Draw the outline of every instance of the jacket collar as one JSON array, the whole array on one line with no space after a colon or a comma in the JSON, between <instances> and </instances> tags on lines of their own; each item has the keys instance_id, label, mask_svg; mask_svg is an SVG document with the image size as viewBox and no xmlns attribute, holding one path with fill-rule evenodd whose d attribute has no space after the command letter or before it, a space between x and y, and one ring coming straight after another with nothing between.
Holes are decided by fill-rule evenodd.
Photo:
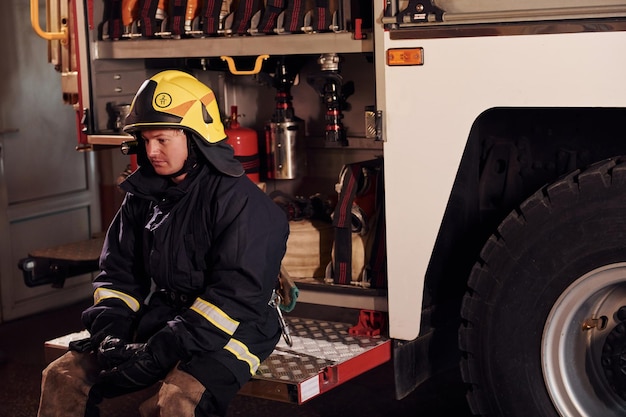
<instances>
[{"instance_id":1,"label":"jacket collar","mask_svg":"<svg viewBox=\"0 0 626 417\"><path fill-rule=\"evenodd\" d=\"M165 200L174 202L180 200L189 190L196 181L196 179L210 174L210 168L205 164L200 164L195 168L189 172L184 180L177 184L173 182L170 178L158 175L149 167L140 167L123 181L119 186L123 191L131 193L141 198L157 202Z\"/></svg>"}]
</instances>

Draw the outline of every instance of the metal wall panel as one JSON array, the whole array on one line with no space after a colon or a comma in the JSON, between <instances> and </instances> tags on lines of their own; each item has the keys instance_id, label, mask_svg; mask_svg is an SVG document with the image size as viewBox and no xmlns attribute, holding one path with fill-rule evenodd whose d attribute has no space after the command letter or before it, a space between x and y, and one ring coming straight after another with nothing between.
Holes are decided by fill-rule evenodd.
<instances>
[{"instance_id":1,"label":"metal wall panel","mask_svg":"<svg viewBox=\"0 0 626 417\"><path fill-rule=\"evenodd\" d=\"M0 298L2 305L2 320L8 320L70 303L87 296L90 289L89 278L78 278L62 289L53 289L48 287L26 288L16 262L30 251L51 244L59 244L88 238L91 234L100 230L98 199L95 185L95 158L90 154L76 153L76 123L73 108L63 104L58 72L48 62L47 44L31 29L29 3L18 0L7 0L2 2L0 17L0 29L3 57L0 67L0 87L2 94L0 109L0 141ZM45 10L42 3L39 16L45 16Z\"/></svg>"}]
</instances>

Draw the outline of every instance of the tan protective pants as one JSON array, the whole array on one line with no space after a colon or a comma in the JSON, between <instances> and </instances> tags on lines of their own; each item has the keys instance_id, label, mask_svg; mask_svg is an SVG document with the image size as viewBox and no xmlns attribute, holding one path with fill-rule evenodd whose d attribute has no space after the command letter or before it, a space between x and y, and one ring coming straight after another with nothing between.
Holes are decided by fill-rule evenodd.
<instances>
[{"instance_id":1,"label":"tan protective pants","mask_svg":"<svg viewBox=\"0 0 626 417\"><path fill-rule=\"evenodd\" d=\"M40 403L37 417L84 417L89 397L89 392L94 383L100 368L93 353L81 353L70 351L50 364L43 372ZM142 400L139 410L140 417L193 417L197 406L205 390L204 386L196 379L187 373L174 368L166 377L160 386L133 394ZM128 410L128 416L136 415L135 410ZM106 416L104 406L102 417Z\"/></svg>"}]
</instances>

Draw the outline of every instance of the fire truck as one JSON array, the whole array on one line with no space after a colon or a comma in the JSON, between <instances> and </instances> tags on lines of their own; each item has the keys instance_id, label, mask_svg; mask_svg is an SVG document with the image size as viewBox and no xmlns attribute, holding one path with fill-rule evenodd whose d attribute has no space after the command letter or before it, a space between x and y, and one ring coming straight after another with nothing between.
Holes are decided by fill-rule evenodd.
<instances>
[{"instance_id":1,"label":"fire truck","mask_svg":"<svg viewBox=\"0 0 626 417\"><path fill-rule=\"evenodd\" d=\"M280 193L294 212L304 208L314 194L320 201L342 189L338 173L362 161L385 161L374 171L358 166L357 172L375 172L378 179L378 214L384 207L384 231L385 279L382 285L365 276L339 283L327 277L294 277L301 294L297 302L325 312L337 307L359 310L359 318L371 325L357 334L375 343L344 366L326 365L318 374L291 385L287 396L301 403L369 368L393 360L398 400L434 375L456 365L467 385L467 399L473 414L488 416L623 416L626 412L625 360L626 336L626 159L626 57L626 1L530 0L523 2L496 0L255 1L140 1L48 0L46 30L41 28L38 1L31 0L31 21L36 32L49 41L50 60L60 72L64 101L76 110L78 149L103 155L129 139L120 132L125 110L142 81L162 69L185 69L214 88L224 116L238 115L237 122L259 133L260 176L268 193ZM269 378L269 389L278 397L280 378Z\"/></svg>"}]
</instances>

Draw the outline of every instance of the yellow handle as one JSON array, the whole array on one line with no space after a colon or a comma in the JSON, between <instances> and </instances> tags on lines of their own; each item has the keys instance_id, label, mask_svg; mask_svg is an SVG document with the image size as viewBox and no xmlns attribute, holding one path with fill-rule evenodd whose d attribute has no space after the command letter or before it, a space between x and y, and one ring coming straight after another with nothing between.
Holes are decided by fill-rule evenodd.
<instances>
[{"instance_id":1,"label":"yellow handle","mask_svg":"<svg viewBox=\"0 0 626 417\"><path fill-rule=\"evenodd\" d=\"M269 58L269 55L259 55L256 60L255 64L254 69L250 70L238 70L235 65L233 58L228 56L221 56L220 58L228 63L228 66L231 73L235 75L251 75L259 73L261 69L262 65L262 61L263 61Z\"/></svg>"},{"instance_id":2,"label":"yellow handle","mask_svg":"<svg viewBox=\"0 0 626 417\"><path fill-rule=\"evenodd\" d=\"M31 24L34 30L38 35L44 39L49 40L60 40L63 44L67 43L68 39L68 35L67 28L63 27L60 32L47 32L41 29L39 21L39 7L38 0L30 0Z\"/></svg>"}]
</instances>

